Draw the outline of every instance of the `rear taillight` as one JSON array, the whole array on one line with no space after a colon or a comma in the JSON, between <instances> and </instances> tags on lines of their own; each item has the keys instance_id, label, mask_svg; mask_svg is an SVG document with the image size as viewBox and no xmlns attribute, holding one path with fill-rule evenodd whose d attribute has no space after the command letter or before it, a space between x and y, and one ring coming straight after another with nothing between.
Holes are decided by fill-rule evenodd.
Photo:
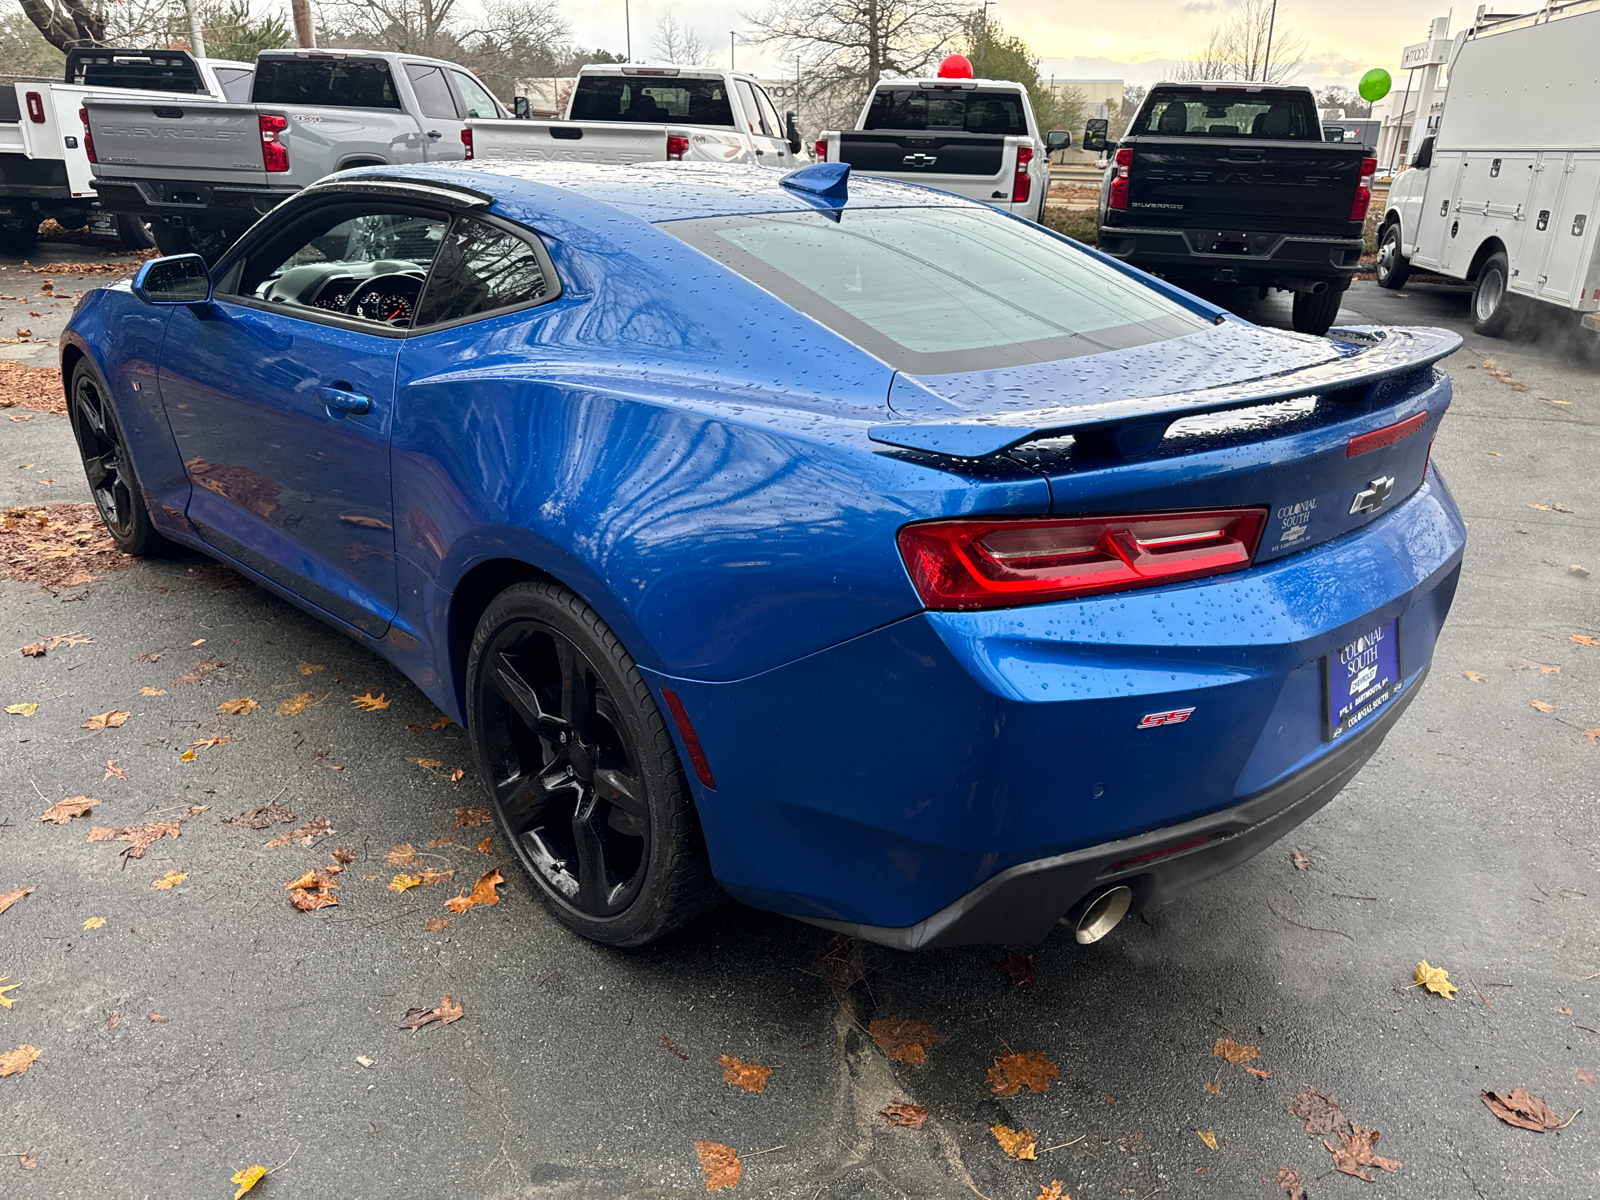
<instances>
[{"instance_id":1,"label":"rear taillight","mask_svg":"<svg viewBox=\"0 0 1600 1200\"><path fill-rule=\"evenodd\" d=\"M1108 205L1110 209L1124 210L1128 209L1129 187L1129 180L1133 155L1132 147L1117 149L1114 158L1114 173L1109 190Z\"/></svg>"},{"instance_id":2,"label":"rear taillight","mask_svg":"<svg viewBox=\"0 0 1600 1200\"><path fill-rule=\"evenodd\" d=\"M461 133L461 139L464 149L464 160L470 160L474 159L474 154L473 131L469 128L464 128Z\"/></svg>"},{"instance_id":3,"label":"rear taillight","mask_svg":"<svg viewBox=\"0 0 1600 1200\"><path fill-rule=\"evenodd\" d=\"M280 115L259 115L258 120L261 139L264 169L268 172L285 172L289 171L288 148L279 138L287 130L287 119Z\"/></svg>"},{"instance_id":4,"label":"rear taillight","mask_svg":"<svg viewBox=\"0 0 1600 1200\"><path fill-rule=\"evenodd\" d=\"M1349 219L1353 221L1365 221L1371 202L1371 187L1376 170L1377 162L1375 158L1363 158L1361 168L1361 175L1351 207Z\"/></svg>"},{"instance_id":5,"label":"rear taillight","mask_svg":"<svg viewBox=\"0 0 1600 1200\"><path fill-rule=\"evenodd\" d=\"M1034 152L1031 147L1022 146L1018 148L1012 195L1012 203L1023 203L1029 200L1031 192L1031 181L1028 171Z\"/></svg>"},{"instance_id":6,"label":"rear taillight","mask_svg":"<svg viewBox=\"0 0 1600 1200\"><path fill-rule=\"evenodd\" d=\"M688 136L671 135L667 136L667 160L682 161L689 147L689 140Z\"/></svg>"},{"instance_id":7,"label":"rear taillight","mask_svg":"<svg viewBox=\"0 0 1600 1200\"><path fill-rule=\"evenodd\" d=\"M83 143L88 161L92 164L99 164L89 124L86 107L79 110L79 116L83 126Z\"/></svg>"},{"instance_id":8,"label":"rear taillight","mask_svg":"<svg viewBox=\"0 0 1600 1200\"><path fill-rule=\"evenodd\" d=\"M816 141L814 149L815 158L817 162L824 162L828 161L828 140L824 138Z\"/></svg>"},{"instance_id":9,"label":"rear taillight","mask_svg":"<svg viewBox=\"0 0 1600 1200\"><path fill-rule=\"evenodd\" d=\"M40 93L30 90L26 95L26 106L29 117L33 123L42 124L46 121L45 111Z\"/></svg>"},{"instance_id":10,"label":"rear taillight","mask_svg":"<svg viewBox=\"0 0 1600 1200\"><path fill-rule=\"evenodd\" d=\"M1247 567L1252 560L1268 513L1265 507L1058 519L952 519L907 526L898 535L899 549L925 607L940 610L990 609L1066 599L1185 581Z\"/></svg>"},{"instance_id":11,"label":"rear taillight","mask_svg":"<svg viewBox=\"0 0 1600 1200\"><path fill-rule=\"evenodd\" d=\"M1427 423L1429 413L1422 412L1395 424L1350 438L1347 447L1347 457L1355 457L1394 444L1420 429Z\"/></svg>"}]
</instances>

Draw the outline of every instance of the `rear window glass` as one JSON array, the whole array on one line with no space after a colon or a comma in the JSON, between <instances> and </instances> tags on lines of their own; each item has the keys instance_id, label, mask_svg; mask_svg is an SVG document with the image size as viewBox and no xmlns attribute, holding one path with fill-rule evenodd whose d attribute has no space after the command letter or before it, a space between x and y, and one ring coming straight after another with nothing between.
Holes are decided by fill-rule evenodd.
<instances>
[{"instance_id":1,"label":"rear window glass","mask_svg":"<svg viewBox=\"0 0 1600 1200\"><path fill-rule=\"evenodd\" d=\"M131 88L190 94L206 91L188 54L164 54L157 52L133 54L108 51L70 59L68 82L94 87Z\"/></svg>"},{"instance_id":2,"label":"rear window glass","mask_svg":"<svg viewBox=\"0 0 1600 1200\"><path fill-rule=\"evenodd\" d=\"M837 221L820 213L789 213L665 222L661 226L891 365L917 374L934 374L1049 361L1164 340L1206 328L1204 319L1110 266L1032 226L979 208L845 209Z\"/></svg>"},{"instance_id":3,"label":"rear window glass","mask_svg":"<svg viewBox=\"0 0 1600 1200\"><path fill-rule=\"evenodd\" d=\"M248 102L251 91L254 69L239 67L215 67L214 72L226 100L232 103L243 103Z\"/></svg>"},{"instance_id":4,"label":"rear window glass","mask_svg":"<svg viewBox=\"0 0 1600 1200\"><path fill-rule=\"evenodd\" d=\"M701 125L733 127L734 121L726 89L720 80L640 77L584 76L576 84L572 105L572 120L659 123L677 121Z\"/></svg>"},{"instance_id":5,"label":"rear window glass","mask_svg":"<svg viewBox=\"0 0 1600 1200\"><path fill-rule=\"evenodd\" d=\"M1130 134L1139 135L1282 139L1321 141L1322 137L1318 114L1310 94L1278 92L1219 87L1206 89L1158 89L1130 129Z\"/></svg>"},{"instance_id":6,"label":"rear window glass","mask_svg":"<svg viewBox=\"0 0 1600 1200\"><path fill-rule=\"evenodd\" d=\"M262 59L258 60L252 98L257 103L399 110L402 106L386 62L379 60L341 59Z\"/></svg>"},{"instance_id":7,"label":"rear window glass","mask_svg":"<svg viewBox=\"0 0 1600 1200\"><path fill-rule=\"evenodd\" d=\"M1021 94L1005 91L923 89L919 87L881 88L873 96L863 127L867 129L928 130L1027 136L1028 130Z\"/></svg>"}]
</instances>

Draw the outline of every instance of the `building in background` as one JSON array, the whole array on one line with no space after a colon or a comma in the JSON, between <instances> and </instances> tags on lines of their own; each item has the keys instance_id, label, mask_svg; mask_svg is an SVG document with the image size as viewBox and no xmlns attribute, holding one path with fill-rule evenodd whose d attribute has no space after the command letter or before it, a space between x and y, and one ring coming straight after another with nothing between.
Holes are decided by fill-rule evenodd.
<instances>
[{"instance_id":1,"label":"building in background","mask_svg":"<svg viewBox=\"0 0 1600 1200\"><path fill-rule=\"evenodd\" d=\"M1380 122L1376 153L1380 174L1391 176L1406 166L1421 140L1436 129L1443 108L1445 90L1440 78L1453 50L1449 32L1450 18L1446 16L1432 20L1427 41L1404 47L1401 66L1407 78L1403 88L1397 83L1388 96L1373 105L1371 118ZM1479 20L1485 15L1480 7Z\"/></svg>"},{"instance_id":2,"label":"building in background","mask_svg":"<svg viewBox=\"0 0 1600 1200\"><path fill-rule=\"evenodd\" d=\"M1120 113L1124 83L1119 79L1099 79L1087 80L1058 78L1053 76L1043 81L1045 88L1058 100L1071 91L1077 91L1084 99L1084 119L1097 118L1109 119ZM1074 141L1083 133L1080 129L1074 131Z\"/></svg>"}]
</instances>

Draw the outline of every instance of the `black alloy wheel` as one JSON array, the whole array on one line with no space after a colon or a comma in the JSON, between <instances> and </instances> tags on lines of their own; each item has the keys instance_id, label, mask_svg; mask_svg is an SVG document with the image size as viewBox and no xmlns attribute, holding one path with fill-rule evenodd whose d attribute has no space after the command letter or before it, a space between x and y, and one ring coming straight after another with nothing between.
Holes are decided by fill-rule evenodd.
<instances>
[{"instance_id":1,"label":"black alloy wheel","mask_svg":"<svg viewBox=\"0 0 1600 1200\"><path fill-rule=\"evenodd\" d=\"M469 726L498 825L557 919L584 937L612 945L639 945L690 919L715 900L691 797L664 721L632 659L595 612L572 593L552 583L516 584L494 600L480 622L469 658Z\"/></svg>"},{"instance_id":2,"label":"black alloy wheel","mask_svg":"<svg viewBox=\"0 0 1600 1200\"><path fill-rule=\"evenodd\" d=\"M100 379L84 360L74 368L71 383L69 415L92 497L110 536L118 549L130 555L147 556L163 552L170 544L153 528L115 410Z\"/></svg>"}]
</instances>

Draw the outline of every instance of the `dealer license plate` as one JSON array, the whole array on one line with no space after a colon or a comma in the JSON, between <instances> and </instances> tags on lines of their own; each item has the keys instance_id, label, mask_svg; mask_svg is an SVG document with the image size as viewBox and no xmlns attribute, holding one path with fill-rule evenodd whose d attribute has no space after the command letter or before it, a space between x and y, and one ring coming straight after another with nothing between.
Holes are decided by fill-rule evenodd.
<instances>
[{"instance_id":1,"label":"dealer license plate","mask_svg":"<svg viewBox=\"0 0 1600 1200\"><path fill-rule=\"evenodd\" d=\"M1401 663L1398 621L1392 621L1364 635L1323 659L1326 696L1325 729L1328 740L1337 738L1370 719L1392 699L1401 686Z\"/></svg>"}]
</instances>

